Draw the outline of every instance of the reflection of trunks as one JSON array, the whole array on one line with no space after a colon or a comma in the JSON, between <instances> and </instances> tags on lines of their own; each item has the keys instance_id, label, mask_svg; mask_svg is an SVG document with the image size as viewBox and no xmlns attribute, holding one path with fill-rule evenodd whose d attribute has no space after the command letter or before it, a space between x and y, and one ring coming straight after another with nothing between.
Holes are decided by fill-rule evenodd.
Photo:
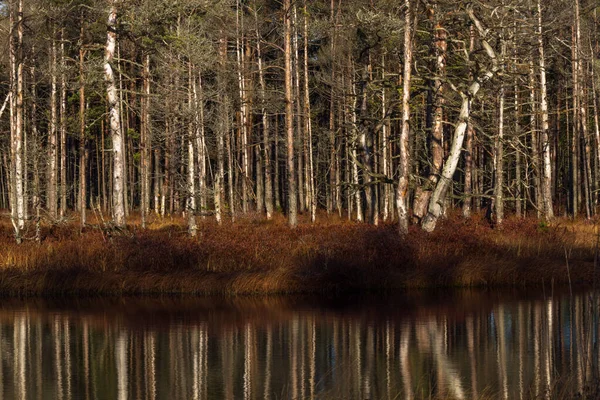
<instances>
[{"instance_id":1,"label":"reflection of trunks","mask_svg":"<svg viewBox=\"0 0 600 400\"><path fill-rule=\"evenodd\" d=\"M42 394L64 399L89 398L201 399L328 398L360 399L415 398L471 399L483 396L511 399L557 393L573 393L584 390L593 381L600 353L593 341L600 332L592 320L594 300L589 293L561 294L555 287L553 298L543 294L466 290L462 291L420 292L404 296L363 296L336 298L301 297L144 299L6 300L0 309L0 379L4 399L37 398Z\"/></svg>"}]
</instances>

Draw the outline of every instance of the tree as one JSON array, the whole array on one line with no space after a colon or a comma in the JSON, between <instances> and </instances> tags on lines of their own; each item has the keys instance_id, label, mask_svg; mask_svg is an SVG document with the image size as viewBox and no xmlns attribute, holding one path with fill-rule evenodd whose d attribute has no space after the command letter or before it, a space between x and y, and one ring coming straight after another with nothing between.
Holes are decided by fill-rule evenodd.
<instances>
[{"instance_id":1,"label":"tree","mask_svg":"<svg viewBox=\"0 0 600 400\"><path fill-rule=\"evenodd\" d=\"M399 231L400 235L406 235L408 232L409 216L408 193L410 176L410 151L409 147L410 141L410 100L412 57L413 33L412 25L413 23L413 5L411 0L405 0L405 15L404 36L403 77L402 106L402 129L399 142L400 150L399 175L397 193L397 205L399 224Z\"/></svg>"},{"instance_id":2,"label":"tree","mask_svg":"<svg viewBox=\"0 0 600 400\"><path fill-rule=\"evenodd\" d=\"M104 57L104 69L109 115L109 120L112 146L113 160L112 169L113 167L112 196L113 218L115 225L121 227L125 226L124 181L125 168L123 156L124 148L123 134L121 126L121 116L119 104L119 99L112 64L114 59L117 42L117 9L118 0L109 0L109 6L107 26L107 38Z\"/></svg>"}]
</instances>

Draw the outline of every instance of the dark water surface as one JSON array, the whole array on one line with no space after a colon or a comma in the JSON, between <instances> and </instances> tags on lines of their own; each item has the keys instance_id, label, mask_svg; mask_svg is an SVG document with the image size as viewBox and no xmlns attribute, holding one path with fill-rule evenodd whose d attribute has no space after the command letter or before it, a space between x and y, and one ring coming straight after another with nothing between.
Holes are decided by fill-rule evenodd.
<instances>
[{"instance_id":1,"label":"dark water surface","mask_svg":"<svg viewBox=\"0 0 600 400\"><path fill-rule=\"evenodd\" d=\"M394 296L348 296L335 298L299 297L68 299L58 300L0 300L0 399L397 399L420 398L464 399L479 398L521 399L542 396L552 390L582 390L597 372L599 359L597 307L591 292L545 294L540 292L530 293L523 291L459 291L417 292Z\"/></svg>"}]
</instances>

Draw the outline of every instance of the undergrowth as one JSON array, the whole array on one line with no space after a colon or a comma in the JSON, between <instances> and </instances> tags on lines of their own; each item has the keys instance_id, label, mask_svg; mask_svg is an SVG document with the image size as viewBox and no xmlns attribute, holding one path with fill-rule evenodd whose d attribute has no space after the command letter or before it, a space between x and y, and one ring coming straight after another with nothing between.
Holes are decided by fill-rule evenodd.
<instances>
[{"instance_id":1,"label":"undergrowth","mask_svg":"<svg viewBox=\"0 0 600 400\"><path fill-rule=\"evenodd\" d=\"M560 220L541 228L535 219L509 219L500 227L492 227L481 217L466 219L454 214L442 221L434 233L428 234L413 226L405 239L399 237L394 224L371 225L345 221L336 217L321 216L315 225L303 219L297 229L290 230L280 214L269 222L256 214L218 225L211 219L198 219L198 238L189 238L184 219L151 217L146 229L141 228L138 215L131 217L126 231L111 231L93 219L83 229L77 221L41 226L39 242L30 240L21 245L15 244L10 223L4 220L0 223L0 292L6 294L83 292L89 293L268 293L395 289L409 287L515 285L546 285L567 283L566 257L571 267L571 280L575 283L592 283L596 250L596 227L594 223Z\"/></svg>"}]
</instances>

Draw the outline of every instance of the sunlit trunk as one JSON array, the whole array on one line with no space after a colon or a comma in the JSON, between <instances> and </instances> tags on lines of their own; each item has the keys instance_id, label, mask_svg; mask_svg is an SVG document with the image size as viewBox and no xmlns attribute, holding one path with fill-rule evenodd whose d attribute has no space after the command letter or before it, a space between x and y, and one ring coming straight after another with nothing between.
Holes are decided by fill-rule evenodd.
<instances>
[{"instance_id":1,"label":"sunlit trunk","mask_svg":"<svg viewBox=\"0 0 600 400\"><path fill-rule=\"evenodd\" d=\"M357 109L358 96L354 82L351 82L353 100L352 109L352 141L351 145L352 181L352 193L353 191L356 210L356 219L359 223L364 221L362 199L361 194L362 190L360 189L361 185L359 175L357 146L359 145L358 140L358 132ZM354 71L354 67L350 70Z\"/></svg>"},{"instance_id":2,"label":"sunlit trunk","mask_svg":"<svg viewBox=\"0 0 600 400\"><path fill-rule=\"evenodd\" d=\"M317 203L316 192L314 164L313 155L312 122L310 98L309 77L309 73L308 60L309 56L308 51L308 39L309 35L308 28L308 18L307 1L304 0L304 29L303 33L304 37L304 124L305 134L306 152L305 156L307 166L306 171L306 175L308 195L308 205L310 212L312 222L315 222L316 218Z\"/></svg>"},{"instance_id":3,"label":"sunlit trunk","mask_svg":"<svg viewBox=\"0 0 600 400\"><path fill-rule=\"evenodd\" d=\"M423 218L422 227L425 231L430 232L434 230L438 219L442 214L447 192L451 185L453 176L456 170L461 153L470 114L472 99L475 98L480 89L482 84L489 80L495 75L499 68L498 62L495 51L487 41L487 31L475 16L472 9L468 7L467 11L472 22L473 22L479 33L482 45L492 64L490 68L482 72L480 76L475 80L471 81L468 87L467 93L460 91L462 99L461 109L458 118L458 122L455 126L454 134L449 154L444 164L442 174L432 194L428 208L428 214Z\"/></svg>"},{"instance_id":4,"label":"sunlit trunk","mask_svg":"<svg viewBox=\"0 0 600 400\"><path fill-rule=\"evenodd\" d=\"M112 197L113 219L115 224L121 227L125 226L124 183L124 160L123 156L124 146L123 137L120 120L121 120L117 90L112 65L115 53L117 38L116 34L117 16L117 0L110 0L110 6L108 20L107 40L104 57L104 70L107 92L107 97L109 110L113 160L113 179L112 186L113 190Z\"/></svg>"},{"instance_id":5,"label":"sunlit trunk","mask_svg":"<svg viewBox=\"0 0 600 400\"><path fill-rule=\"evenodd\" d=\"M15 11L15 4L11 2L9 8L11 26L17 26L16 39L11 32L10 39L11 86L12 93L11 98L11 127L10 131L11 149L11 185L12 189L11 198L11 218L17 243L22 243L22 233L25 227L26 194L24 190L24 183L26 178L24 174L26 160L24 158L24 85L23 34L24 27L23 12L23 0L18 0Z\"/></svg>"},{"instance_id":6,"label":"sunlit trunk","mask_svg":"<svg viewBox=\"0 0 600 400\"><path fill-rule=\"evenodd\" d=\"M537 25L540 78L540 102L541 124L541 141L543 160L543 166L542 187L541 192L543 197L544 211L544 215L546 219L550 220L554 218L552 188L552 174L551 151L551 146L549 138L549 116L547 94L546 69L543 39L542 22L542 14L541 1L537 0L538 26Z\"/></svg>"},{"instance_id":7,"label":"sunlit trunk","mask_svg":"<svg viewBox=\"0 0 600 400\"><path fill-rule=\"evenodd\" d=\"M187 152L187 195L186 208L188 223L188 232L191 237L195 237L197 235L196 212L196 188L195 184L196 180L195 157L196 156L195 151L196 151L195 144L196 136L194 120L190 119L188 123ZM193 81L195 78L192 65L188 64L188 104L190 116L194 114L194 110L197 106L193 100Z\"/></svg>"},{"instance_id":8,"label":"sunlit trunk","mask_svg":"<svg viewBox=\"0 0 600 400\"><path fill-rule=\"evenodd\" d=\"M243 48L243 43L244 39L240 34L240 29L243 29L243 15L244 11L240 9L240 2L236 1L236 54L237 64L238 86L240 101L240 119L242 162L242 209L243 213L248 213L249 193L248 184L249 178L249 160L248 137L248 101L246 91L245 64L245 58Z\"/></svg>"},{"instance_id":9,"label":"sunlit trunk","mask_svg":"<svg viewBox=\"0 0 600 400\"><path fill-rule=\"evenodd\" d=\"M399 142L400 151L399 162L399 173L396 202L399 223L398 227L400 235L403 236L408 234L409 218L409 196L410 166L411 162L410 157L410 97L411 81L413 33L413 0L405 0L404 3L406 8L404 18L404 49L403 62L404 66L403 73L402 110L402 127Z\"/></svg>"}]
</instances>

